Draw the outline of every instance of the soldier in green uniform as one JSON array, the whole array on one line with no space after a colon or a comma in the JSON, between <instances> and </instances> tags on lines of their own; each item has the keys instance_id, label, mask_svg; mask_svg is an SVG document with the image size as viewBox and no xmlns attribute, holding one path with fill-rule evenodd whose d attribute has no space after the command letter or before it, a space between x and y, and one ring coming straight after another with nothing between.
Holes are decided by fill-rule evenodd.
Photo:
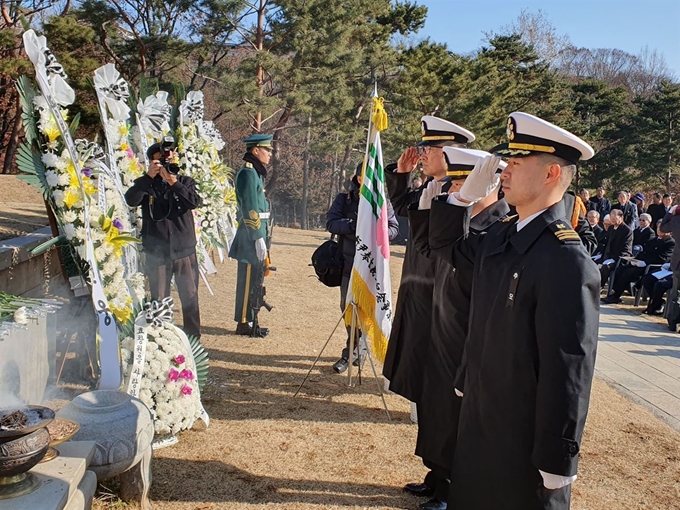
<instances>
[{"instance_id":1,"label":"soldier in green uniform","mask_svg":"<svg viewBox=\"0 0 680 510\"><path fill-rule=\"evenodd\" d=\"M254 333L253 326L254 313L250 303L251 292L254 282L254 270L260 268L265 262L267 255L267 243L270 233L269 219L270 207L265 195L264 183L267 173L266 166L270 161L272 149L271 143L273 136L265 134L254 134L244 140L247 150L243 158L245 162L236 174L235 187L239 216L239 225L229 253L229 257L238 261L238 267L235 312L234 318L237 323L236 334L251 336L263 337L268 334L268 328L258 328Z\"/></svg>"}]
</instances>

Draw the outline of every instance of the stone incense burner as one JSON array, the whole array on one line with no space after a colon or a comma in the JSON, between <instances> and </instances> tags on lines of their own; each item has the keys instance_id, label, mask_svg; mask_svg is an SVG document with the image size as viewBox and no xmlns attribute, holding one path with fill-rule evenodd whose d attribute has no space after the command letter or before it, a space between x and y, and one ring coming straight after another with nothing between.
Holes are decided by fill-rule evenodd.
<instances>
[{"instance_id":1,"label":"stone incense burner","mask_svg":"<svg viewBox=\"0 0 680 510\"><path fill-rule=\"evenodd\" d=\"M32 492L39 487L40 483L36 476L27 472L37 464L44 456L49 446L50 436L46 427L55 417L55 413L49 408L38 406L28 406L21 409L10 409L0 410L0 500L16 497Z\"/></svg>"}]
</instances>

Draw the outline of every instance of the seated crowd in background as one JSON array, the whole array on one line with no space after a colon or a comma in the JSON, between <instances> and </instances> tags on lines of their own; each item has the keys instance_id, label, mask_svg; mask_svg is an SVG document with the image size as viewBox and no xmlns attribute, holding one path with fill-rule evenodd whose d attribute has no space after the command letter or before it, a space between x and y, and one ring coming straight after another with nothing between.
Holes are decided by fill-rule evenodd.
<instances>
[{"instance_id":1,"label":"seated crowd in background","mask_svg":"<svg viewBox=\"0 0 680 510\"><path fill-rule=\"evenodd\" d=\"M602 288L607 287L606 294L602 299L603 304L622 303L621 297L628 291L633 297L643 289L648 301L644 313L651 315L663 315L667 306L664 297L673 287L673 270L680 267L674 267L670 260L680 258L680 252L673 257L676 247L669 223L675 211L672 207L673 197L669 194L654 193L648 206L642 193L632 193L626 190L618 191L616 203L612 205L605 195L605 188L599 187L594 197L590 197L588 190L582 189L579 194L588 212L587 217L598 241L598 248L592 258L600 268ZM680 318L668 316L669 325L675 326Z\"/></svg>"}]
</instances>

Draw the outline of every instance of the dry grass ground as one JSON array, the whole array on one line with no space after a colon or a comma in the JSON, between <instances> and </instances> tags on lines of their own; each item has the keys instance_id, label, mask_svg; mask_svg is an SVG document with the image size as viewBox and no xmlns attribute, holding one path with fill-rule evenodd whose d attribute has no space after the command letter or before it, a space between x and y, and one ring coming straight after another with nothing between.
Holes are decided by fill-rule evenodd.
<instances>
[{"instance_id":1,"label":"dry grass ground","mask_svg":"<svg viewBox=\"0 0 680 510\"><path fill-rule=\"evenodd\" d=\"M11 175L0 175L0 240L7 239L18 236L25 235L49 224L47 218L45 207L41 194L37 189Z\"/></svg>"},{"instance_id":2,"label":"dry grass ground","mask_svg":"<svg viewBox=\"0 0 680 510\"><path fill-rule=\"evenodd\" d=\"M151 498L154 510L243 509L273 508L291 510L334 509L415 509L420 501L401 492L406 482L421 480L426 471L413 453L417 428L409 420L409 403L392 394L386 398L394 420L388 423L372 377L366 377L360 387L347 388L346 378L332 373L330 366L340 353L344 339L340 331L334 336L299 397L292 396L339 318L338 289L328 289L316 281L308 264L311 253L324 238L324 233L277 229L272 254L278 270L267 282L269 300L275 307L271 313L262 312L262 323L273 331L265 340L233 336L235 265L231 262L218 266L219 274L210 278L216 296L210 297L203 285L201 297L204 343L211 353L211 377L204 393L205 406L212 419L209 429L185 432L178 445L155 452ZM680 436L646 410L629 401L602 382L596 380L572 507L576 510L680 509ZM393 281L396 290L403 258L403 248L393 248ZM127 506L105 497L94 504L99 509Z\"/></svg>"}]
</instances>

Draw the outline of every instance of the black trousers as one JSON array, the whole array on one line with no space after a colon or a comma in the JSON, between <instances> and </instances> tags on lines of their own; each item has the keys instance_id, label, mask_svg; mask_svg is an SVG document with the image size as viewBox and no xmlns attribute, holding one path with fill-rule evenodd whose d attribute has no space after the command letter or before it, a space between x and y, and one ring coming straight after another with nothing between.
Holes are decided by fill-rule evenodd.
<instances>
[{"instance_id":1,"label":"black trousers","mask_svg":"<svg viewBox=\"0 0 680 510\"><path fill-rule=\"evenodd\" d=\"M615 266L615 264L605 265L604 264L600 267L601 283L601 287L605 287L604 286L608 281L611 272ZM610 294L613 291L610 289L607 290Z\"/></svg>"},{"instance_id":2,"label":"black trousers","mask_svg":"<svg viewBox=\"0 0 680 510\"><path fill-rule=\"evenodd\" d=\"M663 297L666 292L671 289L673 284L672 277L667 277L660 280L650 274L647 274L642 279L642 284L650 299L647 306L647 311L654 312L660 309L663 305Z\"/></svg>"},{"instance_id":3,"label":"black trousers","mask_svg":"<svg viewBox=\"0 0 680 510\"><path fill-rule=\"evenodd\" d=\"M451 474L451 469L439 465L426 459L423 459L423 464L430 470L425 477L424 484L435 490L433 498L446 502L448 498Z\"/></svg>"},{"instance_id":4,"label":"black trousers","mask_svg":"<svg viewBox=\"0 0 680 510\"><path fill-rule=\"evenodd\" d=\"M345 311L347 294L350 274L343 274L340 287L341 293L340 308L343 313ZM356 357L358 352L361 352L362 358L367 346L362 345L360 350L358 347L361 336L361 332L357 324L355 332L354 346L354 356ZM341 357L349 360L350 339L351 333L351 327L346 325L347 337L346 345L342 352Z\"/></svg>"},{"instance_id":5,"label":"black trousers","mask_svg":"<svg viewBox=\"0 0 680 510\"><path fill-rule=\"evenodd\" d=\"M630 284L637 281L644 274L645 268L627 265L625 266L619 266L616 271L613 287L613 292L609 293L618 299L622 296L624 292L630 288Z\"/></svg>"},{"instance_id":6,"label":"black trousers","mask_svg":"<svg viewBox=\"0 0 680 510\"><path fill-rule=\"evenodd\" d=\"M196 254L170 261L147 255L145 267L145 271L149 280L151 299L158 300L170 296L170 291L172 276L174 275L177 288L182 308L183 322L183 329L186 335L200 337L200 316L198 296L198 286L199 272Z\"/></svg>"}]
</instances>

